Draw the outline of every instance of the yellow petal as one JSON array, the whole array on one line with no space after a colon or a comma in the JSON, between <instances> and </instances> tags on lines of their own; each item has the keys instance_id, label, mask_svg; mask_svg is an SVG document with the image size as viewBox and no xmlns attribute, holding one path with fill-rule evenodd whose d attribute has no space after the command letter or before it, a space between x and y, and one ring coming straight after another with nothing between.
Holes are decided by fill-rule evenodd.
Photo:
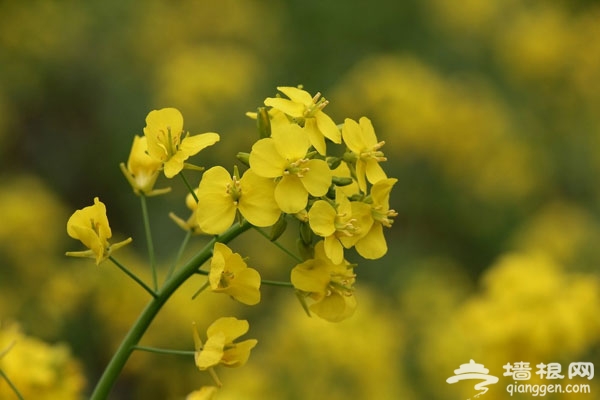
<instances>
[{"instance_id":1,"label":"yellow petal","mask_svg":"<svg viewBox=\"0 0 600 400\"><path fill-rule=\"evenodd\" d=\"M188 157L185 153L181 152L174 153L174 155L164 162L164 173L167 178L171 178L173 177L183 170L184 162Z\"/></svg>"},{"instance_id":2,"label":"yellow petal","mask_svg":"<svg viewBox=\"0 0 600 400\"><path fill-rule=\"evenodd\" d=\"M202 231L211 234L220 234L230 227L235 218L236 208L232 198L227 192L227 184L231 184L232 180L229 174L223 167L218 166L209 169L204 173L198 189L198 198L200 206L196 209L196 220Z\"/></svg>"},{"instance_id":3,"label":"yellow petal","mask_svg":"<svg viewBox=\"0 0 600 400\"><path fill-rule=\"evenodd\" d=\"M398 180L394 178L388 178L375 183L371 189L371 196L373 200L373 204L380 206L385 210L389 210L389 199L390 193L393 187Z\"/></svg>"},{"instance_id":4,"label":"yellow petal","mask_svg":"<svg viewBox=\"0 0 600 400\"><path fill-rule=\"evenodd\" d=\"M209 336L206 342L201 350L195 354L195 361L196 365L200 370L204 370L219 364L223 356L223 350L226 343L226 336L224 332L217 332Z\"/></svg>"},{"instance_id":5,"label":"yellow petal","mask_svg":"<svg viewBox=\"0 0 600 400\"><path fill-rule=\"evenodd\" d=\"M320 301L314 304L310 308L311 311L320 317L331 322L338 322L348 318L353 314L356 308L356 300L354 296L346 296L336 292L332 292L330 295L325 297Z\"/></svg>"},{"instance_id":6,"label":"yellow petal","mask_svg":"<svg viewBox=\"0 0 600 400\"><path fill-rule=\"evenodd\" d=\"M212 290L219 289L222 275L225 269L225 259L223 254L215 249L214 248L212 259L211 257L210 269L208 278Z\"/></svg>"},{"instance_id":7,"label":"yellow petal","mask_svg":"<svg viewBox=\"0 0 600 400\"><path fill-rule=\"evenodd\" d=\"M344 253L342 245L336 237L332 235L325 238L324 241L324 247L326 256L335 264L341 264L344 260Z\"/></svg>"},{"instance_id":8,"label":"yellow petal","mask_svg":"<svg viewBox=\"0 0 600 400\"><path fill-rule=\"evenodd\" d=\"M154 110L149 113L146 118L146 128L151 131L155 131L170 128L173 139L179 138L179 136L183 130L183 117L180 111L174 108L162 108L164 109Z\"/></svg>"},{"instance_id":9,"label":"yellow petal","mask_svg":"<svg viewBox=\"0 0 600 400\"><path fill-rule=\"evenodd\" d=\"M277 151L273 138L266 138L257 141L252 147L249 159L250 166L257 175L268 178L275 178L282 175L288 163Z\"/></svg>"},{"instance_id":10,"label":"yellow petal","mask_svg":"<svg viewBox=\"0 0 600 400\"><path fill-rule=\"evenodd\" d=\"M219 333L223 333L225 338L225 343L232 343L235 339L249 331L249 326L248 321L244 320L240 320L234 317L221 317L211 324L207 330L207 334L209 338Z\"/></svg>"},{"instance_id":11,"label":"yellow petal","mask_svg":"<svg viewBox=\"0 0 600 400\"><path fill-rule=\"evenodd\" d=\"M288 97L294 102L299 103L306 105L309 105L313 103L313 99L311 95L307 91L294 87L281 86L276 88L283 93Z\"/></svg>"},{"instance_id":12,"label":"yellow petal","mask_svg":"<svg viewBox=\"0 0 600 400\"><path fill-rule=\"evenodd\" d=\"M371 120L366 117L361 117L359 120L359 124L362 134L362 139L366 147L371 148L377 144L378 142Z\"/></svg>"},{"instance_id":13,"label":"yellow petal","mask_svg":"<svg viewBox=\"0 0 600 400\"><path fill-rule=\"evenodd\" d=\"M335 143L341 143L341 133L334 121L326 114L322 110L316 113L315 117L318 128L322 135L329 139Z\"/></svg>"},{"instance_id":14,"label":"yellow petal","mask_svg":"<svg viewBox=\"0 0 600 400\"><path fill-rule=\"evenodd\" d=\"M260 303L261 296L259 288L261 283L261 278L259 273L254 269L246 267L235 274L235 278L231 283L226 293L233 297L235 300L248 305L254 305Z\"/></svg>"},{"instance_id":15,"label":"yellow petal","mask_svg":"<svg viewBox=\"0 0 600 400\"><path fill-rule=\"evenodd\" d=\"M147 138L144 136L138 136L136 135L133 142L127 164L127 168L135 177L137 182L140 175L147 176L151 176L161 167L161 162L151 157L147 154Z\"/></svg>"},{"instance_id":16,"label":"yellow petal","mask_svg":"<svg viewBox=\"0 0 600 400\"><path fill-rule=\"evenodd\" d=\"M314 118L308 118L305 123L304 129L309 139L311 145L316 149L319 154L324 155L326 154L326 145L324 137L322 133L317 125L317 120Z\"/></svg>"},{"instance_id":17,"label":"yellow petal","mask_svg":"<svg viewBox=\"0 0 600 400\"><path fill-rule=\"evenodd\" d=\"M67 232L70 237L80 240L87 246L90 247L85 241L92 243L89 235L97 236L100 242L104 244L112 235L106 214L106 206L96 197L92 206L88 206L74 212L67 222ZM89 229L92 233L88 232ZM84 235L81 237L78 235Z\"/></svg>"},{"instance_id":18,"label":"yellow petal","mask_svg":"<svg viewBox=\"0 0 600 400\"><path fill-rule=\"evenodd\" d=\"M152 157L161 161L165 161L169 153L171 147L174 152L174 147L179 144L181 134L183 130L183 117L177 109L173 108L165 108L158 110L154 110L149 113L146 118L146 126L144 129L144 133L147 138L148 153ZM169 131L171 136L171 143L169 143Z\"/></svg>"},{"instance_id":19,"label":"yellow petal","mask_svg":"<svg viewBox=\"0 0 600 400\"><path fill-rule=\"evenodd\" d=\"M275 200L274 193L276 184L272 178L258 177L251 168L245 172L240 181L241 191L242 194L239 200L238 207L242 215L253 225L261 227L272 226L279 218L281 212Z\"/></svg>"},{"instance_id":20,"label":"yellow petal","mask_svg":"<svg viewBox=\"0 0 600 400\"><path fill-rule=\"evenodd\" d=\"M327 201L319 200L314 203L308 213L309 220L309 224L314 233L320 236L325 237L332 235L336 231L335 222L336 215L337 213L334 207L330 205Z\"/></svg>"},{"instance_id":21,"label":"yellow petal","mask_svg":"<svg viewBox=\"0 0 600 400\"><path fill-rule=\"evenodd\" d=\"M377 259L383 257L387 252L387 244L383 232L383 226L379 223L374 223L368 233L355 244L355 247L358 253L363 257L367 259Z\"/></svg>"},{"instance_id":22,"label":"yellow petal","mask_svg":"<svg viewBox=\"0 0 600 400\"><path fill-rule=\"evenodd\" d=\"M303 104L297 103L287 99L279 98L268 98L264 100L264 105L272 107L285 113L293 117L302 117L306 108Z\"/></svg>"},{"instance_id":23,"label":"yellow petal","mask_svg":"<svg viewBox=\"0 0 600 400\"><path fill-rule=\"evenodd\" d=\"M360 125L355 121L349 118L346 118L343 125L342 130L342 137L344 142L349 149L353 152L359 154L366 148L366 144L363 139L362 132Z\"/></svg>"},{"instance_id":24,"label":"yellow petal","mask_svg":"<svg viewBox=\"0 0 600 400\"><path fill-rule=\"evenodd\" d=\"M286 175L288 176L283 176L276 186L274 193L275 199L280 209L285 213L291 214L299 212L306 207L308 199L308 193L300 179L294 175Z\"/></svg>"},{"instance_id":25,"label":"yellow petal","mask_svg":"<svg viewBox=\"0 0 600 400\"><path fill-rule=\"evenodd\" d=\"M76 237L75 238L79 240L87 247L92 251L95 256L96 263L97 265L101 262L104 257L104 250L108 245L108 243L101 241L96 232L89 228L84 227L80 226L72 226L72 231Z\"/></svg>"},{"instance_id":26,"label":"yellow petal","mask_svg":"<svg viewBox=\"0 0 600 400\"><path fill-rule=\"evenodd\" d=\"M292 162L304 158L310 145L310 142L304 129L297 125L293 124L288 124L284 128L273 134L272 138L277 152L281 157L289 162Z\"/></svg>"},{"instance_id":27,"label":"yellow petal","mask_svg":"<svg viewBox=\"0 0 600 400\"><path fill-rule=\"evenodd\" d=\"M225 351L222 360L222 364L229 367L239 367L245 365L250 355L251 350L255 347L257 343L257 339L250 339L237 343L231 348Z\"/></svg>"},{"instance_id":28,"label":"yellow petal","mask_svg":"<svg viewBox=\"0 0 600 400\"><path fill-rule=\"evenodd\" d=\"M188 156L192 156L196 154L203 149L212 145L219 141L221 137L216 133L211 132L187 137L182 140L179 150Z\"/></svg>"},{"instance_id":29,"label":"yellow petal","mask_svg":"<svg viewBox=\"0 0 600 400\"><path fill-rule=\"evenodd\" d=\"M378 182L387 178L387 176L377 160L373 159L368 159L366 162L366 176L370 183L374 184Z\"/></svg>"},{"instance_id":30,"label":"yellow petal","mask_svg":"<svg viewBox=\"0 0 600 400\"><path fill-rule=\"evenodd\" d=\"M324 293L331 279L328 271L324 268L320 268L317 259L311 259L299 264L291 270L291 282L296 289L312 293Z\"/></svg>"},{"instance_id":31,"label":"yellow petal","mask_svg":"<svg viewBox=\"0 0 600 400\"><path fill-rule=\"evenodd\" d=\"M316 197L324 196L327 192L331 184L331 172L328 165L325 161L317 159L311 159L304 166L309 169L301 179L303 185L310 194Z\"/></svg>"}]
</instances>

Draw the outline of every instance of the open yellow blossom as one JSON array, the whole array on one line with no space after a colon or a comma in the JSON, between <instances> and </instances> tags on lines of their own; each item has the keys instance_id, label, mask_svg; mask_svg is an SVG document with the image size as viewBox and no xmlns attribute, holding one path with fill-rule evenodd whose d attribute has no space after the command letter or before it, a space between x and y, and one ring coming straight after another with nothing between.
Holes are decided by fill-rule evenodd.
<instances>
[{"instance_id":1,"label":"open yellow blossom","mask_svg":"<svg viewBox=\"0 0 600 400\"><path fill-rule=\"evenodd\" d=\"M67 232L70 237L80 240L89 250L82 251L66 252L67 256L95 258L97 265L110 256L113 251L131 242L131 237L125 240L111 245L108 241L112 234L107 218L105 205L96 197L94 200L94 205L78 210L70 217L67 223Z\"/></svg>"},{"instance_id":2,"label":"open yellow blossom","mask_svg":"<svg viewBox=\"0 0 600 400\"><path fill-rule=\"evenodd\" d=\"M149 156L147 148L147 140L146 136L140 137L136 135L131 149L127 164L121 163L120 168L136 194L142 194L146 196L153 196L169 192L170 188L154 190L154 186L162 166L162 162Z\"/></svg>"},{"instance_id":3,"label":"open yellow blossom","mask_svg":"<svg viewBox=\"0 0 600 400\"><path fill-rule=\"evenodd\" d=\"M318 197L326 194L331 183L331 172L326 161L306 158L310 143L298 125L289 124L271 137L259 140L253 145L249 160L251 168L257 175L268 178L278 178L274 193L276 202L283 212L292 214L300 211L306 207L308 200L308 194Z\"/></svg>"},{"instance_id":4,"label":"open yellow blossom","mask_svg":"<svg viewBox=\"0 0 600 400\"><path fill-rule=\"evenodd\" d=\"M278 87L278 90L285 94L290 99L278 98L280 97L268 98L264 101L265 105L272 107L281 111L288 115L305 128L305 131L309 138L310 142L320 154L326 155L326 146L324 138L328 138L335 143L341 143L341 134L335 123L328 115L323 112L323 109L329 102L318 93L314 96L299 88L293 87Z\"/></svg>"},{"instance_id":5,"label":"open yellow blossom","mask_svg":"<svg viewBox=\"0 0 600 400\"><path fill-rule=\"evenodd\" d=\"M291 281L295 288L304 293L315 302L309 306L309 309L320 317L331 322L336 322L346 319L354 313L356 306L353 285L355 281L355 275L351 265L344 260L342 263L334 263L326 256L322 240L315 245L315 257L293 267L291 274Z\"/></svg>"},{"instance_id":6,"label":"open yellow blossom","mask_svg":"<svg viewBox=\"0 0 600 400\"><path fill-rule=\"evenodd\" d=\"M341 188L337 188L335 206L328 201L324 200L319 200L314 203L308 213L310 228L318 235L324 237L324 246L325 254L336 264L342 264L344 257L343 247L349 248L353 246L360 237L369 231L373 222L371 215L371 208L368 204L361 202L351 202L344 193Z\"/></svg>"},{"instance_id":7,"label":"open yellow blossom","mask_svg":"<svg viewBox=\"0 0 600 400\"><path fill-rule=\"evenodd\" d=\"M254 305L260 302L260 290L261 278L259 274L255 269L249 268L242 258L239 253L234 253L229 247L224 244L217 242L214 246L212 259L210 265L210 271L208 277L211 290L215 292L228 294L236 300L247 305Z\"/></svg>"},{"instance_id":8,"label":"open yellow blossom","mask_svg":"<svg viewBox=\"0 0 600 400\"><path fill-rule=\"evenodd\" d=\"M384 141L378 142L371 121L365 117L361 117L358 123L351 119L347 118L342 128L342 135L344 142L350 151L348 158L355 162L356 172L359 187L361 191L366 192L366 180L373 184L388 177L378 163L387 160L384 155L380 150L385 143Z\"/></svg>"},{"instance_id":9,"label":"open yellow blossom","mask_svg":"<svg viewBox=\"0 0 600 400\"><path fill-rule=\"evenodd\" d=\"M372 186L370 196L372 201L371 206L371 215L373 219L373 223L368 231L355 245L357 252L363 257L369 259L379 259L387 253L387 244L383 232L383 227L391 227L393 222L393 218L398 215L396 211L389 208L389 199L390 193L397 179L393 178L387 178L376 183Z\"/></svg>"},{"instance_id":10,"label":"open yellow blossom","mask_svg":"<svg viewBox=\"0 0 600 400\"><path fill-rule=\"evenodd\" d=\"M249 339L241 342L235 343L233 341L247 332L249 328L249 323L245 320L239 320L234 317L221 317L211 324L207 330L207 342L203 344L196 329L194 331L195 351L195 362L197 367L201 370L206 370L219 364L229 367L236 367L243 366L247 361L251 351L258 342L254 339Z\"/></svg>"},{"instance_id":11,"label":"open yellow blossom","mask_svg":"<svg viewBox=\"0 0 600 400\"><path fill-rule=\"evenodd\" d=\"M143 131L147 139L148 153L153 159L161 162L164 169L164 173L167 178L171 178L180 172L184 167L184 162L191 156L196 154L203 149L215 143L220 140L219 134L210 132L192 136L186 135L182 140L181 137L183 130L183 117L177 109L173 108L165 108L158 110L154 110L149 113L146 118L146 126Z\"/></svg>"},{"instance_id":12,"label":"open yellow blossom","mask_svg":"<svg viewBox=\"0 0 600 400\"><path fill-rule=\"evenodd\" d=\"M198 198L199 206L196 211L197 223L202 231L211 234L220 234L230 227L235 220L236 210L239 210L243 217L253 225L261 227L272 226L278 219L281 212L274 198L275 182L271 179L259 176L251 169L246 171L240 179L229 174L226 169L220 166L215 166L204 173L198 189Z\"/></svg>"}]
</instances>

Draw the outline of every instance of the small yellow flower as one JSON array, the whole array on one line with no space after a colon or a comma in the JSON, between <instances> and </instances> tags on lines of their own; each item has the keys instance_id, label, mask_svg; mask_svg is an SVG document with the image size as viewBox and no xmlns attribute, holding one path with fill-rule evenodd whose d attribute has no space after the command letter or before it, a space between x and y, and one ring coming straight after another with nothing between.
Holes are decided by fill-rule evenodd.
<instances>
[{"instance_id":1,"label":"small yellow flower","mask_svg":"<svg viewBox=\"0 0 600 400\"><path fill-rule=\"evenodd\" d=\"M358 253L363 257L369 259L379 259L387 253L387 244L383 232L383 226L390 228L393 223L393 218L398 215L396 211L389 208L389 199L390 193L397 179L393 178L387 178L376 183L372 186L370 196L372 201L371 208L371 215L373 219L373 224L366 234L356 242L355 247Z\"/></svg>"},{"instance_id":2,"label":"small yellow flower","mask_svg":"<svg viewBox=\"0 0 600 400\"><path fill-rule=\"evenodd\" d=\"M371 209L369 205L362 202L350 202L343 192L341 188L336 188L336 202L335 207L329 201L323 200L319 200L314 203L308 213L309 224L314 233L324 238L324 246L325 254L336 264L342 264L344 257L343 247L349 248L353 246L360 237L369 231L373 222L371 215Z\"/></svg>"},{"instance_id":3,"label":"small yellow flower","mask_svg":"<svg viewBox=\"0 0 600 400\"><path fill-rule=\"evenodd\" d=\"M233 253L231 249L224 244L216 242L214 246L212 258L208 278L211 290L215 292L228 294L236 300L248 305L254 305L260 302L260 290L261 278L259 274L255 269L249 268L242 258L239 253Z\"/></svg>"},{"instance_id":4,"label":"small yellow flower","mask_svg":"<svg viewBox=\"0 0 600 400\"><path fill-rule=\"evenodd\" d=\"M202 231L211 234L220 234L230 227L235 220L236 210L239 210L243 217L253 225L261 227L272 226L278 219L281 212L274 198L275 182L271 179L259 176L251 169L246 171L241 178L229 174L225 168L217 166L206 171L203 175L198 190L198 200L200 205L196 212L197 221Z\"/></svg>"},{"instance_id":5,"label":"small yellow flower","mask_svg":"<svg viewBox=\"0 0 600 400\"><path fill-rule=\"evenodd\" d=\"M234 317L221 317L211 324L207 330L207 342L203 344L196 329L194 331L194 338L196 350L195 357L196 366L201 370L206 370L220 364L229 367L236 367L243 366L247 361L250 355L251 350L256 346L258 340L250 339L241 342L235 343L233 341L247 332L249 328L249 323L245 320L239 320Z\"/></svg>"},{"instance_id":6,"label":"small yellow flower","mask_svg":"<svg viewBox=\"0 0 600 400\"><path fill-rule=\"evenodd\" d=\"M147 148L147 139L145 136L141 137L135 135L133 143L127 164L121 163L120 168L137 195L154 196L169 192L170 188L154 190L154 186L162 166L161 162L149 156Z\"/></svg>"},{"instance_id":7,"label":"small yellow flower","mask_svg":"<svg viewBox=\"0 0 600 400\"><path fill-rule=\"evenodd\" d=\"M350 158L355 162L356 168L356 175L359 187L362 192L366 192L366 179L372 184L388 177L378 163L387 160L384 155L380 150L386 142L382 141L378 142L371 121L365 117L361 117L358 123L351 119L347 118L342 128L342 136L344 141L350 152Z\"/></svg>"},{"instance_id":8,"label":"small yellow flower","mask_svg":"<svg viewBox=\"0 0 600 400\"><path fill-rule=\"evenodd\" d=\"M183 130L183 117L177 109L173 108L164 108L159 110L154 110L149 113L146 118L146 126L144 129L144 133L147 140L148 154L154 159L162 163L166 177L171 178L180 172L184 167L185 160L207 147L212 145L220 140L219 134L210 132L193 136L187 134L182 140L181 137Z\"/></svg>"},{"instance_id":9,"label":"small yellow flower","mask_svg":"<svg viewBox=\"0 0 600 400\"><path fill-rule=\"evenodd\" d=\"M286 95L289 99L280 98L278 97L265 99L264 104L274 108L283 112L291 117L303 127L310 140L310 142L321 155L325 155L326 151L326 147L324 138L328 138L335 143L341 143L341 134L335 123L328 115L323 112L323 109L329 102L318 93L314 96L299 88L293 87L278 87L277 89Z\"/></svg>"},{"instance_id":10,"label":"small yellow flower","mask_svg":"<svg viewBox=\"0 0 600 400\"><path fill-rule=\"evenodd\" d=\"M94 200L94 205L78 210L70 217L67 223L67 232L70 237L80 240L89 250L82 251L66 252L67 256L95 258L97 265L110 256L112 252L132 241L131 237L116 244L111 245L108 241L112 234L106 214L106 206L96 197Z\"/></svg>"},{"instance_id":11,"label":"small yellow flower","mask_svg":"<svg viewBox=\"0 0 600 400\"><path fill-rule=\"evenodd\" d=\"M306 207L308 200L308 194L318 197L326 194L331 183L331 172L326 162L319 159L310 159L306 157L310 144L307 137L302 133L303 128L289 123L285 128L273 133L272 137L259 140L253 145L249 160L251 168L257 175L267 178L276 178L277 182L274 193L276 202L283 212L291 214L299 212Z\"/></svg>"},{"instance_id":12,"label":"small yellow flower","mask_svg":"<svg viewBox=\"0 0 600 400\"><path fill-rule=\"evenodd\" d=\"M351 265L344 260L342 263L334 263L326 256L322 240L315 245L315 253L314 258L306 261L293 268L291 274L291 282L297 290L304 293L315 302L308 308L320 317L331 322L336 322L346 319L354 313L356 306L353 285L355 281L355 275Z\"/></svg>"}]
</instances>

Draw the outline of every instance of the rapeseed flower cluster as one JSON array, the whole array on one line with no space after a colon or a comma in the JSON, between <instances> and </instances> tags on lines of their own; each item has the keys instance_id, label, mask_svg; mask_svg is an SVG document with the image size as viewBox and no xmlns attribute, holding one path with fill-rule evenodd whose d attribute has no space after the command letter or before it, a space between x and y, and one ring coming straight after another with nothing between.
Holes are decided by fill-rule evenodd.
<instances>
[{"instance_id":1,"label":"rapeseed flower cluster","mask_svg":"<svg viewBox=\"0 0 600 400\"><path fill-rule=\"evenodd\" d=\"M371 121L363 116L358 122L348 118L339 126L323 111L329 103L319 92L314 97L300 87L278 87L279 91L289 98L269 97L264 102L265 108L260 108L258 113L248 113L258 121L260 139L254 143L249 153L241 153L237 156L248 168L241 177L236 168L231 176L222 166L212 167L204 173L198 188L197 224L203 233L222 234L238 219L247 221L257 227L269 227L284 221L289 215L300 221L302 231L309 233L301 235L300 244L306 259L292 269L292 282L307 309L327 320L336 321L349 317L357 304L353 296L354 273L352 265L344 259L344 250L354 248L365 259L378 259L387 253L387 246L382 227L390 228L397 213L389 205L390 193L397 180L387 176L381 165L386 159L382 149L386 142L378 140ZM327 148L337 145L344 146L340 156Z\"/></svg>"},{"instance_id":2,"label":"rapeseed flower cluster","mask_svg":"<svg viewBox=\"0 0 600 400\"><path fill-rule=\"evenodd\" d=\"M258 138L248 153L238 153L240 164L230 171L219 165L206 168L189 163L188 159L221 140L219 134L211 132L191 136L183 130L183 116L176 108L165 108L148 113L142 136L135 136L128 161L120 165L123 174L141 201L154 285L148 285L112 256L113 251L131 242L131 237L114 245L108 242L112 235L105 205L96 197L93 205L76 211L67 222L67 233L87 246L87 251L67 252L69 256L93 257L97 265L108 258L159 302L165 302L172 287L176 288L194 274L205 275L207 280L192 298L204 290L224 294L241 303L252 306L261 302L261 284L268 284L293 288L305 311L332 322L343 321L354 313L357 303L354 293L356 265L347 261L345 251L353 248L365 259L378 259L388 252L383 228L390 228L397 214L390 206L390 193L398 179L388 177L381 164L386 161L383 149L385 142L378 139L371 121L364 116L357 121L347 118L339 125L323 111L329 103L319 92L314 97L300 87L278 87L285 96L268 97L256 114L248 113L258 121ZM185 245L192 234L216 235L190 263L178 270L175 264L167 274L164 286L159 287L145 198L170 193L170 188L158 189L154 187L162 171L167 179L180 175L189 192L184 200L191 214L186 220L170 214L171 219L188 233ZM199 370L209 372L217 386L206 386L190 394L188 399L211 398L222 384L213 369L218 365L237 367L246 363L258 340L233 341L249 330L249 322L232 317L220 317L209 326L205 343L201 340L198 331L194 329L195 363ZM276 244L297 261L290 268L290 282L263 280L258 270L248 266L248 260L228 246L229 241L252 226L268 237L261 229L271 227L271 241L276 241L288 226L288 219L299 225L298 256L280 244ZM182 173L187 169L203 173L195 188ZM142 346L141 350L156 351Z\"/></svg>"}]
</instances>

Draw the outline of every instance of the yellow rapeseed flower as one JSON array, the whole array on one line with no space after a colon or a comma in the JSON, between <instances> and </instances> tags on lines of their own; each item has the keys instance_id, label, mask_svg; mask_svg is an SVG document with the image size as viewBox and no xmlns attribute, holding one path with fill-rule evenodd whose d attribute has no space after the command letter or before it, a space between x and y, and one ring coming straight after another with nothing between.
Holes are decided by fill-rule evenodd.
<instances>
[{"instance_id":1,"label":"yellow rapeseed flower","mask_svg":"<svg viewBox=\"0 0 600 400\"><path fill-rule=\"evenodd\" d=\"M236 210L239 210L243 217L253 225L261 227L271 226L277 221L281 213L274 197L275 183L272 179L259 176L251 169L246 171L241 178L229 174L226 169L220 166L215 166L204 173L198 189L198 201L200 205L196 211L197 222L202 231L211 234L220 234L230 227L235 220Z\"/></svg>"},{"instance_id":2,"label":"yellow rapeseed flower","mask_svg":"<svg viewBox=\"0 0 600 400\"><path fill-rule=\"evenodd\" d=\"M194 338L196 350L195 357L196 366L201 370L206 370L220 364L229 367L236 367L243 366L247 361L251 351L258 342L254 339L249 339L241 342L235 343L233 341L247 332L249 328L249 323L245 320L239 320L234 317L221 317L211 324L207 330L207 342L203 344L196 329L194 331Z\"/></svg>"},{"instance_id":3,"label":"yellow rapeseed flower","mask_svg":"<svg viewBox=\"0 0 600 400\"><path fill-rule=\"evenodd\" d=\"M334 263L326 256L322 240L315 245L315 257L293 267L291 274L291 281L295 288L304 293L315 302L309 306L310 310L325 320L336 322L346 319L354 313L356 306L353 285L355 281L355 276L352 266L344 260L340 263Z\"/></svg>"},{"instance_id":4,"label":"yellow rapeseed flower","mask_svg":"<svg viewBox=\"0 0 600 400\"><path fill-rule=\"evenodd\" d=\"M393 218L398 215L396 211L390 208L389 203L389 199L390 193L397 179L393 178L387 178L376 183L372 186L370 196L372 201L371 206L371 215L373 219L373 223L369 231L356 242L355 247L358 253L363 257L369 259L376 259L380 258L387 253L387 244L383 232L383 227L391 227L393 222Z\"/></svg>"},{"instance_id":5,"label":"yellow rapeseed flower","mask_svg":"<svg viewBox=\"0 0 600 400\"><path fill-rule=\"evenodd\" d=\"M278 90L285 94L290 99L278 98L280 97L268 98L264 101L265 105L272 107L283 112L288 115L305 128L305 131L309 138L310 142L320 154L325 155L326 151L326 147L324 138L328 138L335 143L341 143L341 134L335 123L328 115L323 112L323 109L329 102L318 93L314 96L299 88L293 87L278 87Z\"/></svg>"},{"instance_id":6,"label":"yellow rapeseed flower","mask_svg":"<svg viewBox=\"0 0 600 400\"><path fill-rule=\"evenodd\" d=\"M378 162L387 161L383 154L380 150L386 142L378 141L371 122L367 117L361 117L358 123L351 119L347 118L342 128L342 135L344 142L350 151L349 158L355 163L357 180L361 191L366 192L366 179L372 184L387 178L385 173Z\"/></svg>"},{"instance_id":7,"label":"yellow rapeseed flower","mask_svg":"<svg viewBox=\"0 0 600 400\"><path fill-rule=\"evenodd\" d=\"M224 293L228 294L236 300L247 305L254 305L260 302L260 290L261 278L259 274L255 269L249 268L242 258L239 253L234 253L229 247L224 244L216 242L214 246L212 259L210 265L210 270L208 278L212 292Z\"/></svg>"},{"instance_id":8,"label":"yellow rapeseed flower","mask_svg":"<svg viewBox=\"0 0 600 400\"><path fill-rule=\"evenodd\" d=\"M289 124L285 128L273 133L272 137L259 140L253 145L249 160L251 168L257 175L268 178L278 178L274 193L276 202L283 212L292 214L300 211L306 207L308 200L308 194L318 197L326 194L331 183L331 173L326 161L306 158L310 143L300 126Z\"/></svg>"},{"instance_id":9,"label":"yellow rapeseed flower","mask_svg":"<svg viewBox=\"0 0 600 400\"><path fill-rule=\"evenodd\" d=\"M143 131L147 139L148 153L153 159L161 162L164 169L164 173L167 178L171 178L180 172L184 167L184 162L191 156L196 154L203 149L215 143L221 139L218 134L210 132L192 136L188 133L182 140L181 137L183 130L183 117L179 110L172 108L165 108L158 110L154 110L149 113L146 118L146 126Z\"/></svg>"},{"instance_id":10,"label":"yellow rapeseed flower","mask_svg":"<svg viewBox=\"0 0 600 400\"><path fill-rule=\"evenodd\" d=\"M153 196L169 192L170 188L154 190L154 186L162 166L162 162L149 156L146 136L140 137L136 135L131 149L127 164L121 163L120 168L136 194L142 194L146 196Z\"/></svg>"},{"instance_id":11,"label":"yellow rapeseed flower","mask_svg":"<svg viewBox=\"0 0 600 400\"><path fill-rule=\"evenodd\" d=\"M70 237L80 240L89 250L82 251L66 252L67 256L95 258L97 265L110 256L113 251L131 242L131 237L125 240L111 245L108 241L112 234L107 218L105 205L97 197L93 199L95 204L76 211L69 219L67 223L67 232Z\"/></svg>"},{"instance_id":12,"label":"yellow rapeseed flower","mask_svg":"<svg viewBox=\"0 0 600 400\"><path fill-rule=\"evenodd\" d=\"M336 264L342 264L344 257L343 247L349 248L353 246L360 237L369 231L373 222L371 215L371 208L368 204L361 202L351 202L346 196L341 188L337 188L335 206L328 201L324 200L319 200L314 203L308 212L309 224L314 233L324 238L324 246L325 254Z\"/></svg>"}]
</instances>

